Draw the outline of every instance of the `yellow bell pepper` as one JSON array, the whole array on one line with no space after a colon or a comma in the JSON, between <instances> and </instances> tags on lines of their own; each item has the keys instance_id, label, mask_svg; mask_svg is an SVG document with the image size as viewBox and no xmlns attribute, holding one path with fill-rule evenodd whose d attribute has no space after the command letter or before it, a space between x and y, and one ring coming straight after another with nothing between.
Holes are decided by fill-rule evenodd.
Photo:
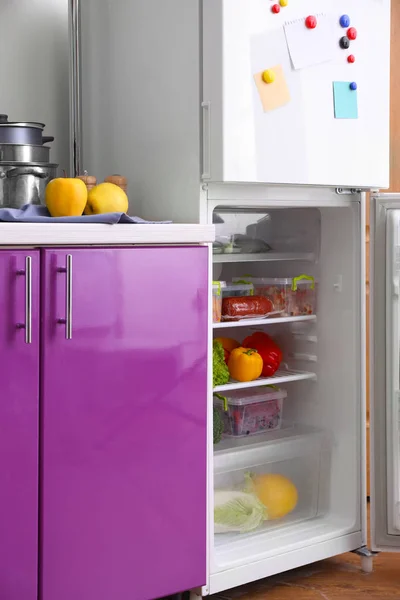
<instances>
[{"instance_id":1,"label":"yellow bell pepper","mask_svg":"<svg viewBox=\"0 0 400 600\"><path fill-rule=\"evenodd\" d=\"M260 377L263 369L263 361L260 355L256 350L240 347L233 350L232 351L229 358L228 367L231 377L237 381L244 382L252 381Z\"/></svg>"}]
</instances>

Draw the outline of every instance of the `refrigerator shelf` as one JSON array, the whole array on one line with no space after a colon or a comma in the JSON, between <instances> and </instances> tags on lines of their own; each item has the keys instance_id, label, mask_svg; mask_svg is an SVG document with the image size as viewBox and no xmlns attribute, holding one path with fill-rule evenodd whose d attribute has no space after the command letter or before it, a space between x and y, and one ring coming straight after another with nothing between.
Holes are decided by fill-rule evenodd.
<instances>
[{"instance_id":1,"label":"refrigerator shelf","mask_svg":"<svg viewBox=\"0 0 400 600\"><path fill-rule=\"evenodd\" d=\"M321 429L307 425L300 425L295 423L284 421L281 428L270 431L265 431L256 435L251 435L244 437L229 437L223 438L221 442L214 447L214 461L218 457L222 455L249 449L249 450L258 449L261 445L264 449L266 446L271 447L277 444L298 442L300 438L306 438L309 440L315 436L328 438L327 432Z\"/></svg>"},{"instance_id":2,"label":"refrigerator shelf","mask_svg":"<svg viewBox=\"0 0 400 600\"><path fill-rule=\"evenodd\" d=\"M226 384L214 387L214 392L220 392L256 387L271 385L275 385L283 383L312 379L316 380L316 374L312 372L281 369L276 372L274 376L269 378L259 378L253 381L247 382L241 382L233 380Z\"/></svg>"},{"instance_id":3,"label":"refrigerator shelf","mask_svg":"<svg viewBox=\"0 0 400 600\"><path fill-rule=\"evenodd\" d=\"M213 328L216 329L244 327L260 326L267 325L272 325L284 323L294 323L306 321L315 321L317 317L314 315L305 315L307 316L287 317L270 318L254 319L243 319L239 321L221 322L213 324Z\"/></svg>"},{"instance_id":4,"label":"refrigerator shelf","mask_svg":"<svg viewBox=\"0 0 400 600\"><path fill-rule=\"evenodd\" d=\"M281 428L269 431L262 432L258 434L244 437L225 437L221 442L214 446L214 458L218 455L225 454L232 452L236 452L240 449L258 448L260 446L265 447L265 446L289 441L290 442L301 437L307 436L322 435L323 431L311 426L306 426L284 421Z\"/></svg>"},{"instance_id":5,"label":"refrigerator shelf","mask_svg":"<svg viewBox=\"0 0 400 600\"><path fill-rule=\"evenodd\" d=\"M266 253L233 253L213 254L213 263L228 263L251 262L282 261L305 261L314 262L316 261L316 257L314 253L289 253L270 252Z\"/></svg>"}]
</instances>

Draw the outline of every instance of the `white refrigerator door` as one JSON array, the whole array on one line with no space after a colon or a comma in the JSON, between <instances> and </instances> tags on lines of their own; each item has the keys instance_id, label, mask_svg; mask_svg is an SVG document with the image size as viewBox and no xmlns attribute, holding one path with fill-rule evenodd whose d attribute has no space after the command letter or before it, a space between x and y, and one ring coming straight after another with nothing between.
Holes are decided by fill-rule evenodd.
<instances>
[{"instance_id":1,"label":"white refrigerator door","mask_svg":"<svg viewBox=\"0 0 400 600\"><path fill-rule=\"evenodd\" d=\"M373 548L377 550L395 551L400 548L400 194L382 194L373 197L371 201L371 268L371 363L370 367L371 383L371 518Z\"/></svg>"},{"instance_id":2,"label":"white refrigerator door","mask_svg":"<svg viewBox=\"0 0 400 600\"><path fill-rule=\"evenodd\" d=\"M273 8L280 1L266 0L203 0L203 179L212 181L257 182L288 184L325 185L336 187L386 188L389 181L389 65L390 43L390 0L295 0L280 8L279 14L274 14ZM358 35L347 50L341 48L339 42L348 32L348 27L342 27L339 20L346 14ZM275 80L265 84L260 77L265 70L272 70ZM317 27L309 30L305 21L308 16L316 16ZM353 92L349 87L353 81L359 87ZM349 55L354 56L355 62L348 62Z\"/></svg>"}]
</instances>

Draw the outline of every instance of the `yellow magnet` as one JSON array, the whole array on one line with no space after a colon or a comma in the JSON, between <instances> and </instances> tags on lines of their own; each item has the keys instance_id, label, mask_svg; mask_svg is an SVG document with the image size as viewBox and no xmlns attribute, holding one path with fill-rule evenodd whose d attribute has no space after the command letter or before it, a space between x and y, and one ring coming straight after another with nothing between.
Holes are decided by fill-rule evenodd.
<instances>
[{"instance_id":1,"label":"yellow magnet","mask_svg":"<svg viewBox=\"0 0 400 600\"><path fill-rule=\"evenodd\" d=\"M286 7L288 4L288 0L279 0L280 6L282 7Z\"/></svg>"},{"instance_id":2,"label":"yellow magnet","mask_svg":"<svg viewBox=\"0 0 400 600\"><path fill-rule=\"evenodd\" d=\"M269 70L265 70L262 74L262 78L264 82L265 83L269 84L274 82L275 80L275 72L271 69L267 69Z\"/></svg>"}]
</instances>

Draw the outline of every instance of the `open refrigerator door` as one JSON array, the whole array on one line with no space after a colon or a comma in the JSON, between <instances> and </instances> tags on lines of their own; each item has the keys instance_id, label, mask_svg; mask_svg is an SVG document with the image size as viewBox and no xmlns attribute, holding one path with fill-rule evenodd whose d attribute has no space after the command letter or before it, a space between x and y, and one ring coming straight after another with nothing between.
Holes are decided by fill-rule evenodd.
<instances>
[{"instance_id":1,"label":"open refrigerator door","mask_svg":"<svg viewBox=\"0 0 400 600\"><path fill-rule=\"evenodd\" d=\"M374 550L396 551L400 549L400 194L381 194L373 196L371 202L373 259L371 266L372 299L371 348L371 472L371 510L372 544Z\"/></svg>"},{"instance_id":2,"label":"open refrigerator door","mask_svg":"<svg viewBox=\"0 0 400 600\"><path fill-rule=\"evenodd\" d=\"M214 593L341 553L358 549L366 544L365 441L365 362L362 358L365 344L364 277L364 198L362 194L340 195L328 190L298 191L292 200L291 191L275 188L269 199L237 200L219 197L209 200L209 219L217 227L213 256L213 339L219 349L219 376L214 381L210 409L214 415L214 444L210 451L209 486L209 593ZM241 361L253 361L255 348L262 357L262 371L249 374Z\"/></svg>"}]
</instances>

